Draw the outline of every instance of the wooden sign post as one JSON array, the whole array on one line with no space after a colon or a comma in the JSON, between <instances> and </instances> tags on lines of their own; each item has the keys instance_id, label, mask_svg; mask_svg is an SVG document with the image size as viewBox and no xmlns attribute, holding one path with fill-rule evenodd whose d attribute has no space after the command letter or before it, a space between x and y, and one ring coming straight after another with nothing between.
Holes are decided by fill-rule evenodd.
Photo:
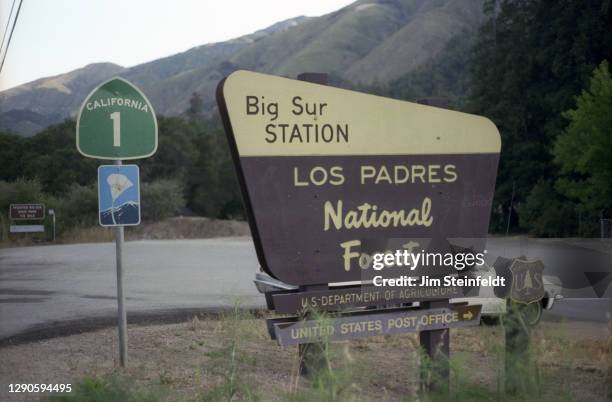
<instances>
[{"instance_id":1,"label":"wooden sign post","mask_svg":"<svg viewBox=\"0 0 612 402\"><path fill-rule=\"evenodd\" d=\"M424 285L379 286L377 279L395 278L397 272L372 268L373 255L391 250L456 253L460 250L482 251L485 245L501 144L499 133L493 123L486 118L327 86L325 75L308 73L295 80L246 71L236 71L221 81L217 89L217 101L239 180L258 259L263 271L297 290L274 292L265 296L270 308L293 317L268 319L269 334L282 345L316 345L320 342L405 332L420 332L422 343L431 361L444 362L436 377L447 384L449 327L478 325L481 308L449 305L448 300L464 294L465 289L456 286ZM321 365L316 346L300 348L306 367ZM314 310L334 312L331 324L322 326L307 313ZM458 274L454 268L436 267L436 275ZM416 277L433 274L428 269L420 267L409 274ZM417 310L407 305L416 301L422 303ZM423 389L437 388L428 380ZM375 306L377 311L362 310Z\"/></svg>"}]
</instances>

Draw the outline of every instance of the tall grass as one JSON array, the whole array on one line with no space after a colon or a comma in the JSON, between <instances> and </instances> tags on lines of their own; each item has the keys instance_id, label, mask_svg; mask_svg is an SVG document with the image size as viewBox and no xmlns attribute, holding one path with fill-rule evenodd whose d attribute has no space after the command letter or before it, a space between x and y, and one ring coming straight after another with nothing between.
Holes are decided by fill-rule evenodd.
<instances>
[{"instance_id":1,"label":"tall grass","mask_svg":"<svg viewBox=\"0 0 612 402\"><path fill-rule=\"evenodd\" d=\"M222 318L220 324L226 329L223 333L225 339L221 348L204 353L210 360L209 369L205 371L204 375L211 375L219 378L212 387L201 392L197 400L206 401L230 401L234 400L253 401L259 401L260 399L255 391L255 387L251 384L248 374L250 368L254 367L256 361L241 348L243 340L251 333L250 328L244 325L245 321L254 318L252 314L240 308L240 302L236 299L231 313Z\"/></svg>"},{"instance_id":2,"label":"tall grass","mask_svg":"<svg viewBox=\"0 0 612 402\"><path fill-rule=\"evenodd\" d=\"M218 337L204 348L201 363L201 371L192 380L196 382L187 398L202 401L349 401L398 400L397 394L404 392L401 401L539 401L544 400L567 401L585 399L576 392L575 383L585 376L577 372L577 358L584 356L600 356L603 360L592 370L607 370L607 381L612 374L612 335L604 342L593 345L569 337L555 324L555 332L550 334L524 327L521 317L506 316L498 326L451 330L451 357L432 362L419 344L418 337L411 335L377 337L345 342L333 342L327 337L317 339L309 357L293 349L293 358L287 354L280 362L263 356L256 360L257 342L271 342L261 331L263 322L236 302L232 310L207 327ZM120 371L107 377L95 378L87 377L77 384L74 394L55 397L51 400L72 401L137 401L178 400L171 392L173 384L160 378L152 387L143 388ZM450 388L419 393L414 386L423 374L432 382L443 380L437 377L436 364L450 366ZM511 353L506 353L504 334L514 329L527 332L533 338ZM321 326L329 325L334 318L333 314L311 311L303 318L316 321ZM405 363L391 368L381 360L400 353L406 356ZM610 400L610 385L604 380L595 400ZM183 328L191 333L199 333L201 322L195 318ZM310 369L307 376L300 375L299 368L303 362ZM384 367L384 371L369 370L370 364L374 367ZM275 376L273 381L265 384L266 375ZM194 353L202 349L193 347Z\"/></svg>"},{"instance_id":3,"label":"tall grass","mask_svg":"<svg viewBox=\"0 0 612 402\"><path fill-rule=\"evenodd\" d=\"M332 344L329 335L324 335L315 343L298 347L297 364L292 374L290 390L285 396L285 400L298 402L317 401L350 401L358 399L360 373L350 350L348 342ZM317 326L326 326L331 325L335 315L311 309L303 314L304 319L315 321ZM303 377L300 368L304 368L307 374Z\"/></svg>"}]
</instances>

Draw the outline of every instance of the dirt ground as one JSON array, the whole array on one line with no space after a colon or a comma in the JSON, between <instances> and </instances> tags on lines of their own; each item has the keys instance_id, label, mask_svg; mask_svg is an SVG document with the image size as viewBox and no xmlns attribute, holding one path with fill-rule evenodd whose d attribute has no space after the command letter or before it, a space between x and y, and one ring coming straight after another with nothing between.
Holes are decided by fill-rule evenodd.
<instances>
[{"instance_id":1,"label":"dirt ground","mask_svg":"<svg viewBox=\"0 0 612 402\"><path fill-rule=\"evenodd\" d=\"M317 386L296 375L299 363L297 347L280 347L268 337L263 318L194 319L181 324L136 326L129 326L129 364L126 370L117 370L117 337L115 328L0 348L0 400L38 400L41 395L7 394L7 383L70 383L74 385L84 378L103 378L118 372L129 380L133 387L163 387L170 400L194 400L206 397L227 400L224 393L229 380L240 386L233 400L243 400L254 396L262 400L318 400L323 394L316 392ZM539 388L531 400L559 400L602 401L611 398L612 338L605 324L544 322L533 336ZM334 343L329 352L335 375L334 383L341 400L380 401L415 400L418 394L418 338L414 333ZM457 400L482 399L471 392L475 389L484 390L485 400L497 394L503 370L503 327L482 326L451 331L452 388L465 397ZM592 331L579 330L590 325L601 326Z\"/></svg>"}]
</instances>

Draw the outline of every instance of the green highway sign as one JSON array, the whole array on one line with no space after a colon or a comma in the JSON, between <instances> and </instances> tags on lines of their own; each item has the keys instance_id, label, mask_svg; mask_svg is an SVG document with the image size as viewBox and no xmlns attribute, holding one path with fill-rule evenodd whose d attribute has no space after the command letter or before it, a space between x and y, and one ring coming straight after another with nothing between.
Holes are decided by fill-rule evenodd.
<instances>
[{"instance_id":1,"label":"green highway sign","mask_svg":"<svg viewBox=\"0 0 612 402\"><path fill-rule=\"evenodd\" d=\"M87 157L102 159L120 160L144 158L152 155L156 152L158 141L158 132L156 116L150 102L140 90L132 84L121 78L115 77L103 83L92 91L81 106L77 119L77 126L76 145L80 153Z\"/></svg>"}]
</instances>

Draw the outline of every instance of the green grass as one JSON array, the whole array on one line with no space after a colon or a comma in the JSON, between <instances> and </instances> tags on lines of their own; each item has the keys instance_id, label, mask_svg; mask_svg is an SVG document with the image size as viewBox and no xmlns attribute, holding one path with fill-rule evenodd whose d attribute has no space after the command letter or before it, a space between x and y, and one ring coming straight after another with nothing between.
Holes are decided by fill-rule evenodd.
<instances>
[{"instance_id":1,"label":"green grass","mask_svg":"<svg viewBox=\"0 0 612 402\"><path fill-rule=\"evenodd\" d=\"M86 377L81 380L75 386L72 393L63 395L52 396L48 398L49 401L60 402L106 402L110 401L117 402L149 402L164 401L168 400L169 390L163 385L155 386L147 385L146 387L139 385L130 377L118 373L114 373L104 377Z\"/></svg>"}]
</instances>

